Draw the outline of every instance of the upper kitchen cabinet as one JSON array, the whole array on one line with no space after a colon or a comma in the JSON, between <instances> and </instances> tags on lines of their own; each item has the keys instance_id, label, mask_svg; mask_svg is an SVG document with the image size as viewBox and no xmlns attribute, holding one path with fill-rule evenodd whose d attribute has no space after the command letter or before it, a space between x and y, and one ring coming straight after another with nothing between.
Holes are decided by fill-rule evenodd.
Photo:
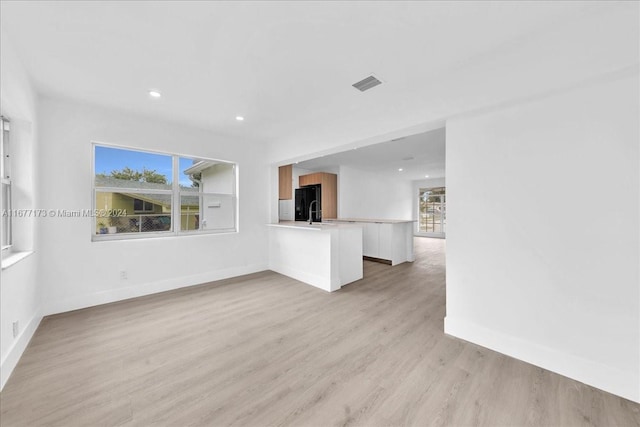
<instances>
[{"instance_id":1,"label":"upper kitchen cabinet","mask_svg":"<svg viewBox=\"0 0 640 427\"><path fill-rule=\"evenodd\" d=\"M323 172L310 173L312 174L302 175L299 178L299 185L300 187L319 184L321 185L321 202L322 218L337 218L337 175L335 174Z\"/></svg>"},{"instance_id":2,"label":"upper kitchen cabinet","mask_svg":"<svg viewBox=\"0 0 640 427\"><path fill-rule=\"evenodd\" d=\"M322 175L325 173L317 172L319 173L315 173L304 175L299 176L299 186L301 187L309 185L314 185L323 183L322 182Z\"/></svg>"},{"instance_id":3,"label":"upper kitchen cabinet","mask_svg":"<svg viewBox=\"0 0 640 427\"><path fill-rule=\"evenodd\" d=\"M292 169L292 165L288 165L284 166L279 166L279 200L291 200L293 191L292 190L292 184L293 178Z\"/></svg>"}]
</instances>

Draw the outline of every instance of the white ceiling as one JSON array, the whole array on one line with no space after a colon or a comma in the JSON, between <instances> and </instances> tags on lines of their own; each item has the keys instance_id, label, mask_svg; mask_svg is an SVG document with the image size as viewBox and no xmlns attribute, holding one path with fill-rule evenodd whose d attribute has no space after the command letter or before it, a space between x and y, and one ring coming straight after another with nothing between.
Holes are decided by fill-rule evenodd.
<instances>
[{"instance_id":1,"label":"white ceiling","mask_svg":"<svg viewBox=\"0 0 640 427\"><path fill-rule=\"evenodd\" d=\"M426 179L425 174L432 178L445 177L445 127L427 132L409 136L398 140L390 141L320 157L297 163L296 167L313 171L332 170L339 166L347 166L366 171L374 172L378 175L388 177L393 179L418 180Z\"/></svg>"},{"instance_id":2,"label":"white ceiling","mask_svg":"<svg viewBox=\"0 0 640 427\"><path fill-rule=\"evenodd\" d=\"M273 156L280 160L306 153L319 144L339 145L473 109L540 92L565 83L627 65L628 45L615 38L629 38L627 20L611 30L593 31L592 26L574 27L572 23L587 15L595 19L613 13L637 15L637 2L501 2L342 2L68 1L1 1L1 33L10 40L40 92L204 127L226 134L260 140L274 147ZM373 72L386 83L361 94L350 85ZM151 100L146 92L153 87L164 94L160 100ZM590 51L574 48L584 41ZM237 114L247 118L243 123L235 120ZM600 42L604 36L615 48Z\"/></svg>"}]
</instances>

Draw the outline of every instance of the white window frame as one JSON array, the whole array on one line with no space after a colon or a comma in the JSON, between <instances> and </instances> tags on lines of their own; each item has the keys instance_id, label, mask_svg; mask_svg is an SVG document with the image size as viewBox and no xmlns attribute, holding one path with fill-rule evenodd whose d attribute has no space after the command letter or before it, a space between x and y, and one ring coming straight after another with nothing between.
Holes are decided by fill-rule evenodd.
<instances>
[{"instance_id":1,"label":"white window frame","mask_svg":"<svg viewBox=\"0 0 640 427\"><path fill-rule=\"evenodd\" d=\"M98 218L93 218L91 225L91 241L105 241L187 236L235 234L239 233L239 164L233 161L209 158L195 155L171 153L150 149L140 148L96 141L92 141L92 153L91 176L92 184L91 205L94 212L101 208L96 205L96 192L109 192L122 193L124 189L128 194L171 194L171 229L166 231L157 231L124 233L108 234L95 234ZM180 170L179 163L181 158L188 158L232 164L234 166L233 211L234 227L230 229L214 230L181 230L181 203ZM160 190L112 187L96 187L95 176L96 147L103 147L169 156L172 158L172 190ZM201 193L202 196L213 193Z\"/></svg>"},{"instance_id":2,"label":"white window frame","mask_svg":"<svg viewBox=\"0 0 640 427\"><path fill-rule=\"evenodd\" d=\"M438 232L421 231L420 228L421 215L420 208L420 204L421 194L422 190L432 190L437 189L444 188L444 192L441 196L443 197L445 206L445 213L446 211L446 186L442 186L424 187L417 187L417 216L416 227L414 232L416 236L428 237L441 238L446 238L446 228L444 231Z\"/></svg>"},{"instance_id":3,"label":"white window frame","mask_svg":"<svg viewBox=\"0 0 640 427\"><path fill-rule=\"evenodd\" d=\"M2 205L3 222L5 218L8 222L7 230L8 234L7 239L8 244L1 247L3 257L10 253L13 245L12 196L12 189L10 147L9 148L10 141L9 137L10 127L10 121L6 118L0 115L0 159L2 160L0 164L0 173L3 192L6 185L8 189L8 206Z\"/></svg>"}]
</instances>

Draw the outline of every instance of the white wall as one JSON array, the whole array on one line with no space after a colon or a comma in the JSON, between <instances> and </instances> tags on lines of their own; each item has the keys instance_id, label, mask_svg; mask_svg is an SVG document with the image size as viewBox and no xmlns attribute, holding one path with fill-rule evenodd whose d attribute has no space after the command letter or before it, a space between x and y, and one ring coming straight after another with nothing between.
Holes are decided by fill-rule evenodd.
<instances>
[{"instance_id":1,"label":"white wall","mask_svg":"<svg viewBox=\"0 0 640 427\"><path fill-rule=\"evenodd\" d=\"M44 98L40 104L41 131L40 170L41 207L48 209L85 209L91 207L91 141L114 143L138 148L174 152L192 157L214 158L237 162L239 170L239 233L96 242L91 242L92 218L47 218L42 221L41 238L42 261L41 267L46 315L160 291L267 269L267 234L265 225L268 220L269 169L260 144L217 135L210 132L78 103ZM126 269L128 279L121 280L118 273Z\"/></svg>"},{"instance_id":2,"label":"white wall","mask_svg":"<svg viewBox=\"0 0 640 427\"><path fill-rule=\"evenodd\" d=\"M390 179L371 172L361 170L350 167L341 166L338 178L338 217L343 218L405 219L411 219L413 202L411 181L399 179Z\"/></svg>"},{"instance_id":3,"label":"white wall","mask_svg":"<svg viewBox=\"0 0 640 427\"><path fill-rule=\"evenodd\" d=\"M429 188L446 187L446 180L443 176L442 178L432 178L412 181L412 185L414 193L416 196L416 201L415 206L417 207L417 196L419 193L419 189L424 188ZM416 210L417 213L417 208Z\"/></svg>"},{"instance_id":4,"label":"white wall","mask_svg":"<svg viewBox=\"0 0 640 427\"><path fill-rule=\"evenodd\" d=\"M639 89L637 72L629 76L480 115L452 119L447 124L447 182L448 204L447 261L447 314L445 328L447 333L532 363L632 400L640 401L640 275Z\"/></svg>"},{"instance_id":5,"label":"white wall","mask_svg":"<svg viewBox=\"0 0 640 427\"><path fill-rule=\"evenodd\" d=\"M14 209L32 209L37 207L36 202L35 176L37 171L33 154L37 152L37 99L28 77L3 31L0 37L0 113L11 120L11 152L13 167L12 180ZM21 261L3 270L0 275L0 389L4 386L42 318L41 303L41 288L37 266L40 254L36 252ZM33 218L14 218L14 250L24 252L38 249L36 224ZM14 339L12 323L17 320L20 326L19 335Z\"/></svg>"}]
</instances>

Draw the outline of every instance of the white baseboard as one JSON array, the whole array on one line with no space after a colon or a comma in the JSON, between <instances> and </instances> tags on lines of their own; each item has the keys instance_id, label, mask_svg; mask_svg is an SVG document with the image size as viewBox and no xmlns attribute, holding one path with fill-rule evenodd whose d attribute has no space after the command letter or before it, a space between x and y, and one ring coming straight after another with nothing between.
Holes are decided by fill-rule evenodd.
<instances>
[{"instance_id":1,"label":"white baseboard","mask_svg":"<svg viewBox=\"0 0 640 427\"><path fill-rule=\"evenodd\" d=\"M332 286L331 280L323 276L319 275L296 269L292 267L281 265L276 265L272 263L270 266L270 270L283 275L305 283L331 293L333 288L338 289L340 288L340 284L336 283Z\"/></svg>"},{"instance_id":2,"label":"white baseboard","mask_svg":"<svg viewBox=\"0 0 640 427\"><path fill-rule=\"evenodd\" d=\"M43 317L42 315L42 311L39 307L26 326L15 340L4 358L0 364L0 392L4 387L5 385L28 345Z\"/></svg>"},{"instance_id":3,"label":"white baseboard","mask_svg":"<svg viewBox=\"0 0 640 427\"><path fill-rule=\"evenodd\" d=\"M462 319L457 319L447 316L444 320L446 334L468 341L548 370L633 401L640 403L640 391L638 387L638 373L627 372L569 354L480 326Z\"/></svg>"},{"instance_id":4,"label":"white baseboard","mask_svg":"<svg viewBox=\"0 0 640 427\"><path fill-rule=\"evenodd\" d=\"M49 301L44 309L45 315L56 314L123 300L196 285L219 280L255 273L262 271L269 270L266 264L256 264L247 266L235 267L189 276L178 277L155 282L120 288L91 294L76 296L59 300Z\"/></svg>"}]
</instances>

